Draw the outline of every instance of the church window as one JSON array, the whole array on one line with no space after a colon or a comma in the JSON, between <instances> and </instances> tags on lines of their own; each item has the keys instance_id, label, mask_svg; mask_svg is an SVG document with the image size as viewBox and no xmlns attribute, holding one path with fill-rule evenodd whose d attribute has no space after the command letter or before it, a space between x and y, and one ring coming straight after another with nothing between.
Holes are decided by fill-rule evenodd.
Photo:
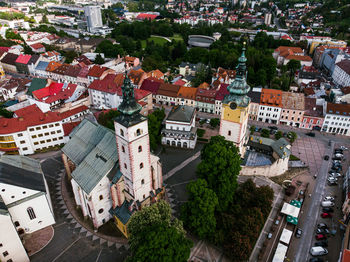
<instances>
[{"instance_id":1,"label":"church window","mask_svg":"<svg viewBox=\"0 0 350 262\"><path fill-rule=\"evenodd\" d=\"M123 136L124 136L124 132L121 128L120 130L120 135Z\"/></svg>"},{"instance_id":2,"label":"church window","mask_svg":"<svg viewBox=\"0 0 350 262\"><path fill-rule=\"evenodd\" d=\"M143 196L143 199L145 199L145 193Z\"/></svg>"},{"instance_id":3,"label":"church window","mask_svg":"<svg viewBox=\"0 0 350 262\"><path fill-rule=\"evenodd\" d=\"M142 169L144 165L142 164L144 163L140 163L140 169Z\"/></svg>"},{"instance_id":4,"label":"church window","mask_svg":"<svg viewBox=\"0 0 350 262\"><path fill-rule=\"evenodd\" d=\"M142 152L142 147L141 144L138 148L138 152Z\"/></svg>"},{"instance_id":5,"label":"church window","mask_svg":"<svg viewBox=\"0 0 350 262\"><path fill-rule=\"evenodd\" d=\"M122 146L122 152L125 153L125 148L126 147Z\"/></svg>"},{"instance_id":6,"label":"church window","mask_svg":"<svg viewBox=\"0 0 350 262\"><path fill-rule=\"evenodd\" d=\"M103 200L103 195L100 195L99 198L99 200Z\"/></svg>"},{"instance_id":7,"label":"church window","mask_svg":"<svg viewBox=\"0 0 350 262\"><path fill-rule=\"evenodd\" d=\"M141 180L141 185L145 184L144 183L144 179Z\"/></svg>"},{"instance_id":8,"label":"church window","mask_svg":"<svg viewBox=\"0 0 350 262\"><path fill-rule=\"evenodd\" d=\"M32 207L28 207L30 208L27 208L27 212L29 216L30 219L32 220L36 218L36 215Z\"/></svg>"},{"instance_id":9,"label":"church window","mask_svg":"<svg viewBox=\"0 0 350 262\"><path fill-rule=\"evenodd\" d=\"M99 214L104 213L102 212L104 211L102 207L101 210L100 208L98 212Z\"/></svg>"},{"instance_id":10,"label":"church window","mask_svg":"<svg viewBox=\"0 0 350 262\"><path fill-rule=\"evenodd\" d=\"M125 162L124 164L124 168L127 169L127 166Z\"/></svg>"},{"instance_id":11,"label":"church window","mask_svg":"<svg viewBox=\"0 0 350 262\"><path fill-rule=\"evenodd\" d=\"M231 136L231 131L228 131L228 136Z\"/></svg>"},{"instance_id":12,"label":"church window","mask_svg":"<svg viewBox=\"0 0 350 262\"><path fill-rule=\"evenodd\" d=\"M138 136L141 135L141 129L137 129L136 132L137 137Z\"/></svg>"},{"instance_id":13,"label":"church window","mask_svg":"<svg viewBox=\"0 0 350 262\"><path fill-rule=\"evenodd\" d=\"M20 226L20 223L17 221L15 221L14 224L16 227Z\"/></svg>"}]
</instances>

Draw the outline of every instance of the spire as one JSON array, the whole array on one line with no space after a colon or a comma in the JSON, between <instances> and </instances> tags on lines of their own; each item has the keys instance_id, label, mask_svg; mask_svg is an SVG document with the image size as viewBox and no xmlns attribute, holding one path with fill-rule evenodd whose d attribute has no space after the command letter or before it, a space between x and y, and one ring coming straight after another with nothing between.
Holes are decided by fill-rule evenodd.
<instances>
[{"instance_id":1,"label":"spire","mask_svg":"<svg viewBox=\"0 0 350 262\"><path fill-rule=\"evenodd\" d=\"M136 101L134 94L134 88L129 78L128 77L126 72L125 71L125 76L123 84L121 88L122 88L123 100L121 104L119 105L118 110L124 115L132 115L141 111L142 107Z\"/></svg>"},{"instance_id":2,"label":"spire","mask_svg":"<svg viewBox=\"0 0 350 262\"><path fill-rule=\"evenodd\" d=\"M245 41L243 44L242 53L238 60L238 64L236 68L236 78L243 79L241 78L246 78L246 64L247 58L245 56L246 46L245 48L246 44Z\"/></svg>"}]
</instances>

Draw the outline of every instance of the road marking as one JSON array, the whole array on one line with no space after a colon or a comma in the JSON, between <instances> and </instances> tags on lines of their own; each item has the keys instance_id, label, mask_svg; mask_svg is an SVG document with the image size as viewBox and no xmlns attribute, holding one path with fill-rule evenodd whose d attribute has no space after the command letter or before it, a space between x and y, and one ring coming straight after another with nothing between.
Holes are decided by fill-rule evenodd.
<instances>
[{"instance_id":1,"label":"road marking","mask_svg":"<svg viewBox=\"0 0 350 262\"><path fill-rule=\"evenodd\" d=\"M77 242L82 238L80 237L77 239L66 248L53 260L51 261L54 262L61 256L69 249Z\"/></svg>"},{"instance_id":2,"label":"road marking","mask_svg":"<svg viewBox=\"0 0 350 262\"><path fill-rule=\"evenodd\" d=\"M100 249L100 251L95 262L98 262L100 256L102 251L102 249Z\"/></svg>"},{"instance_id":3,"label":"road marking","mask_svg":"<svg viewBox=\"0 0 350 262\"><path fill-rule=\"evenodd\" d=\"M190 163L195 160L200 156L201 151L198 151L196 154L182 162L181 164L171 170L166 174L163 177L164 182L166 180L182 169Z\"/></svg>"}]
</instances>

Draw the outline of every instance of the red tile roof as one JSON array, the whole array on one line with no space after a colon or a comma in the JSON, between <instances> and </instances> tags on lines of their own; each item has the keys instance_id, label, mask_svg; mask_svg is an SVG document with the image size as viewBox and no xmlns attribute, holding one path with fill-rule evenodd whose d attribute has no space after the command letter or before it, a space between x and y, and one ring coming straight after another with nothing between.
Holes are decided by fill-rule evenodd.
<instances>
[{"instance_id":1,"label":"red tile roof","mask_svg":"<svg viewBox=\"0 0 350 262\"><path fill-rule=\"evenodd\" d=\"M23 54L19 55L15 62L18 63L27 64L29 61L31 57L31 55L21 55Z\"/></svg>"},{"instance_id":2,"label":"red tile roof","mask_svg":"<svg viewBox=\"0 0 350 262\"><path fill-rule=\"evenodd\" d=\"M105 67L99 66L98 65L94 65L90 70L87 76L99 78L103 73L105 71L109 68Z\"/></svg>"},{"instance_id":3,"label":"red tile roof","mask_svg":"<svg viewBox=\"0 0 350 262\"><path fill-rule=\"evenodd\" d=\"M80 106L71 110L60 113L59 116L62 118L60 119L65 119L69 117L84 111L89 110L89 108L87 106L83 105L81 106Z\"/></svg>"},{"instance_id":4,"label":"red tile roof","mask_svg":"<svg viewBox=\"0 0 350 262\"><path fill-rule=\"evenodd\" d=\"M43 98L58 94L61 91L64 84L62 83L60 83L52 82L49 86L45 87L44 88L33 91L33 95L38 99L43 99Z\"/></svg>"},{"instance_id":5,"label":"red tile roof","mask_svg":"<svg viewBox=\"0 0 350 262\"><path fill-rule=\"evenodd\" d=\"M223 100L225 96L229 94L229 90L228 92L227 88L229 84L222 84L221 83L220 88L216 94L215 100L216 100L222 101Z\"/></svg>"},{"instance_id":6,"label":"red tile roof","mask_svg":"<svg viewBox=\"0 0 350 262\"><path fill-rule=\"evenodd\" d=\"M161 82L148 78L144 80L140 88L140 90L144 90L149 91L153 94L157 94L157 92L161 83Z\"/></svg>"},{"instance_id":7,"label":"red tile roof","mask_svg":"<svg viewBox=\"0 0 350 262\"><path fill-rule=\"evenodd\" d=\"M350 262L350 250L346 249L343 250L342 258L341 262Z\"/></svg>"},{"instance_id":8,"label":"red tile roof","mask_svg":"<svg viewBox=\"0 0 350 262\"><path fill-rule=\"evenodd\" d=\"M62 125L64 132L64 136L68 136L76 126L77 126L82 122L80 121L76 121L78 122L73 122L63 123Z\"/></svg>"},{"instance_id":9,"label":"red tile roof","mask_svg":"<svg viewBox=\"0 0 350 262\"><path fill-rule=\"evenodd\" d=\"M38 49L45 48L41 43L38 43L30 45L30 47L34 49Z\"/></svg>"},{"instance_id":10,"label":"red tile roof","mask_svg":"<svg viewBox=\"0 0 350 262\"><path fill-rule=\"evenodd\" d=\"M147 96L151 94L151 92L149 91L139 89L135 89L134 91L135 99L138 100L142 99Z\"/></svg>"},{"instance_id":11,"label":"red tile roof","mask_svg":"<svg viewBox=\"0 0 350 262\"><path fill-rule=\"evenodd\" d=\"M50 96L44 100L42 99L41 101L46 103L49 104L50 104L56 101L61 100L66 100L70 98L76 90L77 86L76 84L70 84L64 89L60 89L62 90L57 93L58 94L54 94Z\"/></svg>"},{"instance_id":12,"label":"red tile roof","mask_svg":"<svg viewBox=\"0 0 350 262\"><path fill-rule=\"evenodd\" d=\"M186 84L186 82L184 80L180 79L178 80L173 84L176 85L182 86Z\"/></svg>"},{"instance_id":13,"label":"red tile roof","mask_svg":"<svg viewBox=\"0 0 350 262\"><path fill-rule=\"evenodd\" d=\"M135 18L142 20L146 19L153 20L159 15L149 14L142 13L140 14Z\"/></svg>"},{"instance_id":14,"label":"red tile roof","mask_svg":"<svg viewBox=\"0 0 350 262\"><path fill-rule=\"evenodd\" d=\"M109 74L102 80L98 80L98 79L93 81L88 88L91 89L113 94L118 93L118 89L120 89L119 91L121 92L121 88L120 90L121 85L122 81L119 81L120 77L121 79L120 75L124 78L122 73L117 75L115 74Z\"/></svg>"},{"instance_id":15,"label":"red tile roof","mask_svg":"<svg viewBox=\"0 0 350 262\"><path fill-rule=\"evenodd\" d=\"M344 116L350 116L350 104L341 104L327 103L327 107L326 111L327 113L339 115Z\"/></svg>"},{"instance_id":16,"label":"red tile roof","mask_svg":"<svg viewBox=\"0 0 350 262\"><path fill-rule=\"evenodd\" d=\"M261 94L260 104L263 105L271 106L275 106L279 107L282 106L282 90L268 89L263 88Z\"/></svg>"},{"instance_id":17,"label":"red tile roof","mask_svg":"<svg viewBox=\"0 0 350 262\"><path fill-rule=\"evenodd\" d=\"M216 92L218 91L214 90L209 90L198 88L197 91L196 97L196 101L198 101L208 103L214 104L215 102Z\"/></svg>"}]
</instances>

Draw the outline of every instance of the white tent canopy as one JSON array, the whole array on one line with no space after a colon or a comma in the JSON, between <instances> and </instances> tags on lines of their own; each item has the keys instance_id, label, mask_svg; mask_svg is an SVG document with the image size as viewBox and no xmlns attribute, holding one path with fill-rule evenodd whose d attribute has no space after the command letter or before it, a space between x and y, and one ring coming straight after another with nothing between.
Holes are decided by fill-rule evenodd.
<instances>
[{"instance_id":1,"label":"white tent canopy","mask_svg":"<svg viewBox=\"0 0 350 262\"><path fill-rule=\"evenodd\" d=\"M284 262L285 256L287 252L288 248L287 246L281 243L278 244L278 245L274 256L272 262Z\"/></svg>"},{"instance_id":2,"label":"white tent canopy","mask_svg":"<svg viewBox=\"0 0 350 262\"><path fill-rule=\"evenodd\" d=\"M301 209L290 204L285 202L282 208L281 213L292 216L292 217L296 217L297 218L299 214L300 210Z\"/></svg>"},{"instance_id":3,"label":"white tent canopy","mask_svg":"<svg viewBox=\"0 0 350 262\"><path fill-rule=\"evenodd\" d=\"M292 231L285 228L286 229L283 229L280 239L280 241L288 245L289 244L293 233Z\"/></svg>"}]
</instances>

